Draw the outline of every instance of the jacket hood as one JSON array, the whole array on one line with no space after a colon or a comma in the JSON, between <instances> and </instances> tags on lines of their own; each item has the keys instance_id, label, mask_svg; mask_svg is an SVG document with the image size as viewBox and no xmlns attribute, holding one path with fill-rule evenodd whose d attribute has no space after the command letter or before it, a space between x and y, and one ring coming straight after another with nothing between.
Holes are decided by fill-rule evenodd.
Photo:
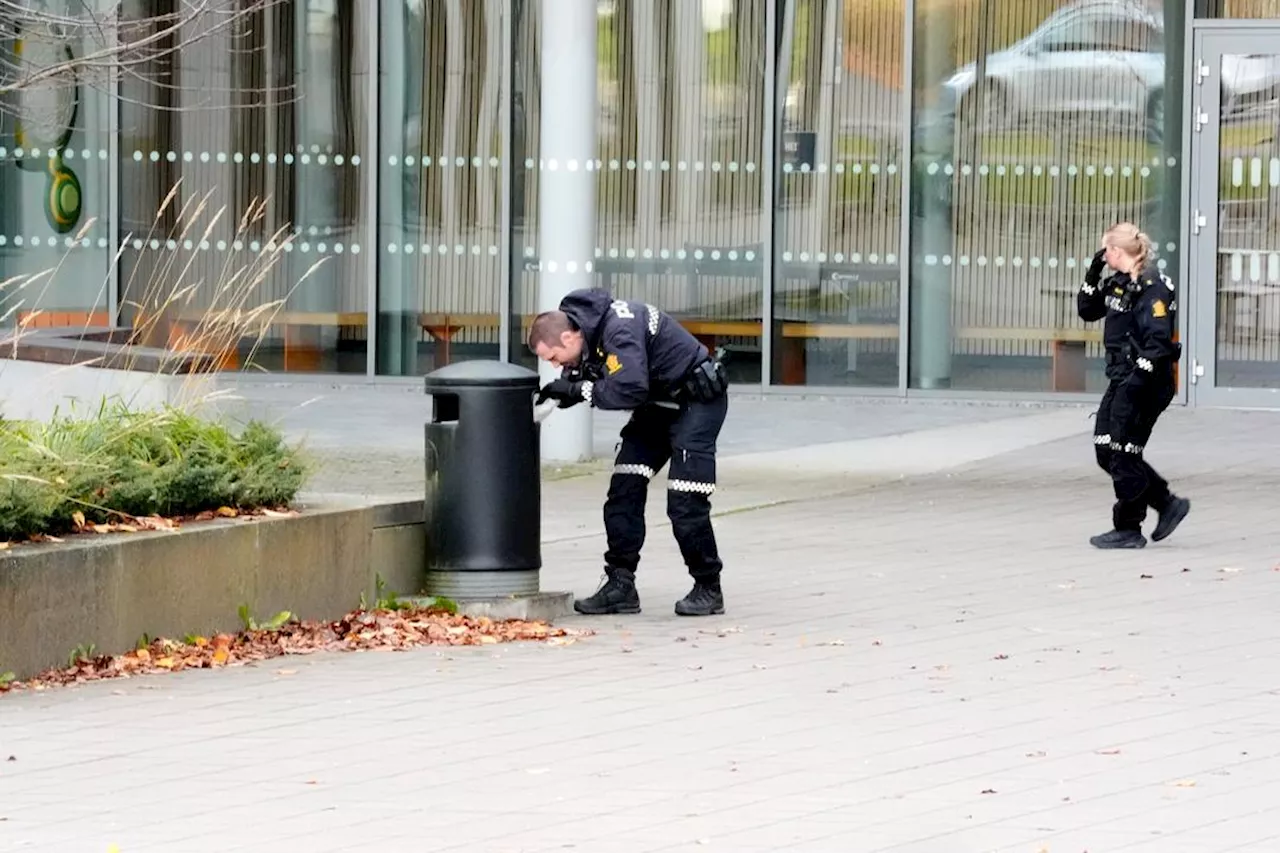
<instances>
[{"instance_id":1,"label":"jacket hood","mask_svg":"<svg viewBox=\"0 0 1280 853\"><path fill-rule=\"evenodd\" d=\"M614 300L613 296L606 290L591 288L572 291L563 298L560 304L560 309L565 312L583 334L587 344L592 348L598 345L605 315Z\"/></svg>"}]
</instances>

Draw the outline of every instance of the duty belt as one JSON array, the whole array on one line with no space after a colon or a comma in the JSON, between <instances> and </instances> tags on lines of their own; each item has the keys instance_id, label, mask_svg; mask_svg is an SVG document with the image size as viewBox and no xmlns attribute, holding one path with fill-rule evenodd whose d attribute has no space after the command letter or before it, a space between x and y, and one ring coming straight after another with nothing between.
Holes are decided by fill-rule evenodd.
<instances>
[{"instance_id":1,"label":"duty belt","mask_svg":"<svg viewBox=\"0 0 1280 853\"><path fill-rule=\"evenodd\" d=\"M1130 363L1129 359L1124 352L1109 350L1105 352L1105 364L1107 367L1120 366L1128 366Z\"/></svg>"}]
</instances>

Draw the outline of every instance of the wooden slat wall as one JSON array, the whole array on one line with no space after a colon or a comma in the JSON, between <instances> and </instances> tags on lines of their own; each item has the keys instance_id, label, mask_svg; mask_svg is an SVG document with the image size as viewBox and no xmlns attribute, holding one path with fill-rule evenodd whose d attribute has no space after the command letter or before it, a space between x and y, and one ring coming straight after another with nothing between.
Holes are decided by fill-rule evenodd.
<instances>
[{"instance_id":1,"label":"wooden slat wall","mask_svg":"<svg viewBox=\"0 0 1280 853\"><path fill-rule=\"evenodd\" d=\"M713 255L761 261L762 190L765 0L738 0L728 5L728 15L706 27L702 4L685 0L618 0L600 17L598 98L600 103L597 259L686 262ZM758 316L762 277L702 277L695 286L685 272L619 274L606 283L621 297L651 300L671 310L695 312L702 317ZM538 5L526 3L517 27L518 73L525 79L522 158L537 163L538 94L537 73ZM536 247L537 168L519 173L524 185L514 250L518 256ZM514 289L514 310L528 312L535 306L537 272L522 272Z\"/></svg>"},{"instance_id":2,"label":"wooden slat wall","mask_svg":"<svg viewBox=\"0 0 1280 853\"><path fill-rule=\"evenodd\" d=\"M903 36L906 7L904 0L864 3L835 0L791 0L793 21L779 23L785 40L789 32L789 72L778 96L785 99L784 132L814 134L812 163L782 162L778 185L775 255L781 263L861 264L897 270L905 262L900 239L903 156ZM832 319L891 324L898 323L900 299L896 282L816 282L778 278L774 283L779 307L793 294L819 292L818 310ZM892 352L898 348L897 340L870 340L840 344L868 352Z\"/></svg>"},{"instance_id":3,"label":"wooden slat wall","mask_svg":"<svg viewBox=\"0 0 1280 853\"><path fill-rule=\"evenodd\" d=\"M410 41L422 49L406 51L406 67L420 70L416 111L421 118L421 136L406 140L406 153L413 159L383 168L401 169L405 182L407 230L419 245L407 244L415 260L405 266L420 311L497 314L500 302L501 159L506 155L500 122L503 58L501 38L504 0L445 0L421 4L422 14L406 13L405 25L414 31ZM495 331L466 329L454 341L496 341Z\"/></svg>"},{"instance_id":4,"label":"wooden slat wall","mask_svg":"<svg viewBox=\"0 0 1280 853\"><path fill-rule=\"evenodd\" d=\"M1280 0L1226 0L1222 17L1233 19L1249 19L1280 18Z\"/></svg>"}]
</instances>

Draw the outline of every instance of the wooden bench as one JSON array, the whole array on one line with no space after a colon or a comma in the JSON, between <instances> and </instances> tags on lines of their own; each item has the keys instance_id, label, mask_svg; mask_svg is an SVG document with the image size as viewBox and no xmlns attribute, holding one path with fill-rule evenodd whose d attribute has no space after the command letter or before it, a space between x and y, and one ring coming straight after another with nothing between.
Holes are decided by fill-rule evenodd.
<instances>
[{"instance_id":1,"label":"wooden bench","mask_svg":"<svg viewBox=\"0 0 1280 853\"><path fill-rule=\"evenodd\" d=\"M1007 340L1029 342L1052 342L1052 391L1085 392L1086 356L1087 343L1102 341L1102 331L1098 327L1085 329L1071 328L971 327L956 330L953 337L957 340Z\"/></svg>"},{"instance_id":2,"label":"wooden bench","mask_svg":"<svg viewBox=\"0 0 1280 853\"><path fill-rule=\"evenodd\" d=\"M806 373L806 359L804 343L806 339L878 340L898 338L898 326L885 324L877 325L820 323L797 321L782 321L780 331L781 384L796 385L804 384ZM681 324L710 349L716 348L718 337L761 337L763 323L759 320L711 320L677 317Z\"/></svg>"},{"instance_id":3,"label":"wooden bench","mask_svg":"<svg viewBox=\"0 0 1280 853\"><path fill-rule=\"evenodd\" d=\"M323 352L319 339L319 329L326 327L366 327L367 315L362 311L355 312L275 311L247 308L218 311L187 310L160 314L154 322L163 328L166 346L173 351L187 353L194 352L214 356L218 370L234 370L240 366L239 345L245 329L263 326L284 326L283 368L288 371L313 371L319 369ZM150 320L141 315L135 323L135 328L146 327Z\"/></svg>"},{"instance_id":4,"label":"wooden bench","mask_svg":"<svg viewBox=\"0 0 1280 853\"><path fill-rule=\"evenodd\" d=\"M497 330L501 328L501 317L498 313L438 312L424 312L419 315L419 326L433 337L437 344L434 354L434 368L438 369L451 363L451 349L454 336L464 329L474 329ZM532 321L534 314L521 316L522 328L527 328Z\"/></svg>"},{"instance_id":5,"label":"wooden bench","mask_svg":"<svg viewBox=\"0 0 1280 853\"><path fill-rule=\"evenodd\" d=\"M17 321L20 328L110 327L111 323L109 313L105 310L63 309L35 309L28 311L20 311L17 315Z\"/></svg>"},{"instance_id":6,"label":"wooden bench","mask_svg":"<svg viewBox=\"0 0 1280 853\"><path fill-rule=\"evenodd\" d=\"M1081 392L1085 390L1086 344L1101 341L1101 329L989 327L967 327L954 330L954 340L1008 340L1052 343L1052 387L1054 391ZM852 324L784 320L779 323L780 384L803 385L806 379L805 340L895 340L900 336L897 324ZM366 327L366 312L320 312L282 311L272 314L265 312L256 322L285 326L285 370L317 370L322 353L314 329L321 327ZM184 311L168 321L167 344L178 352L198 352L218 356L219 370L239 367L238 340L218 340L217 329L218 315ZM495 312L420 312L419 324L437 343L434 364L437 369L451 363L453 338L464 329L498 330L502 318ZM763 325L759 319L722 319L674 316L687 329L711 350L715 348L719 339L730 337L761 338ZM528 329L534 314L520 315L521 329ZM241 322L233 311L228 322ZM75 325L61 318L60 325Z\"/></svg>"}]
</instances>

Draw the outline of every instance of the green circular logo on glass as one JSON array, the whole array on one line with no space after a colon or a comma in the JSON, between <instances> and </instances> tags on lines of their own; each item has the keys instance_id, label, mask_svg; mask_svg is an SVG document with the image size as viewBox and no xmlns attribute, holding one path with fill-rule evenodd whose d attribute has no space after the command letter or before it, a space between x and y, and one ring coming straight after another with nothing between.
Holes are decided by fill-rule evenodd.
<instances>
[{"instance_id":1,"label":"green circular logo on glass","mask_svg":"<svg viewBox=\"0 0 1280 853\"><path fill-rule=\"evenodd\" d=\"M79 106L79 87L74 68L75 55L67 41L59 41L59 33L46 33L25 40L19 31L12 50L21 76L30 75L39 82L17 92L18 105L14 131L15 143L22 152L16 161L19 168L30 171L43 169L48 174L44 202L46 220L56 233L65 234L72 230L80 220L83 207L82 189L77 176L64 162L63 155L72 137ZM64 70L42 79L37 78L38 73L66 63Z\"/></svg>"}]
</instances>

